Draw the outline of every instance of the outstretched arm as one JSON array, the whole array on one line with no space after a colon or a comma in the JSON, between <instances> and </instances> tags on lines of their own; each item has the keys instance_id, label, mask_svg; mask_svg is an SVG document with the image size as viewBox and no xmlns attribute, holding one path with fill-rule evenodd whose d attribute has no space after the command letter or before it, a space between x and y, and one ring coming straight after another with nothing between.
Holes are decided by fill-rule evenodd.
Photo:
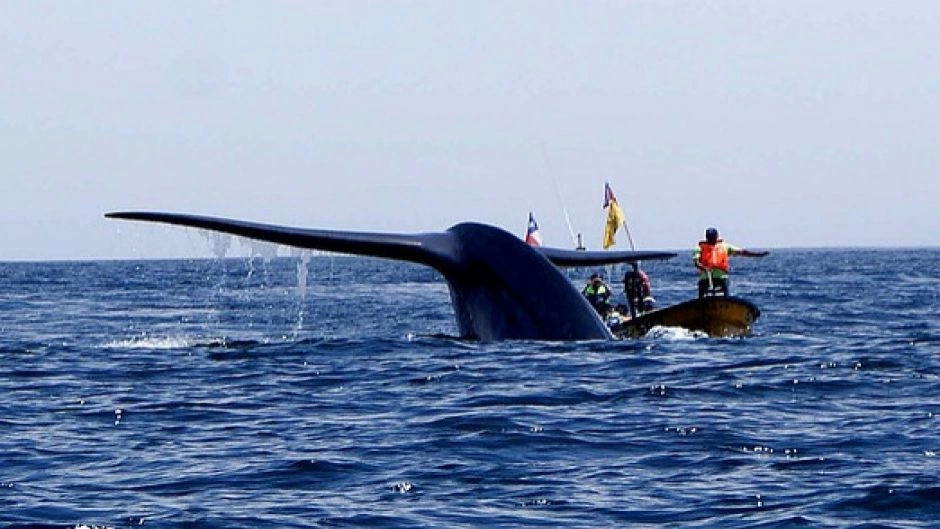
<instances>
[{"instance_id":1,"label":"outstretched arm","mask_svg":"<svg viewBox=\"0 0 940 529\"><path fill-rule=\"evenodd\" d=\"M738 249L734 255L737 255L749 257L764 257L769 255L770 251L752 251L745 249Z\"/></svg>"}]
</instances>

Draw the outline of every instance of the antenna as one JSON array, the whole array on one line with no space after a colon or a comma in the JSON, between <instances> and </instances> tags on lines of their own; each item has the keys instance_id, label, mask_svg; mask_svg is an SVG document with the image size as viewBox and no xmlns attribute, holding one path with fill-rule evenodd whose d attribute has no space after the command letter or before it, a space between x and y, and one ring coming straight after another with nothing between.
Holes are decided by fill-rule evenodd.
<instances>
[{"instance_id":1,"label":"antenna","mask_svg":"<svg viewBox=\"0 0 940 529\"><path fill-rule=\"evenodd\" d=\"M553 171L548 171L558 200L562 208L563 212L572 242L578 248L582 247L580 241L581 240L576 240L568 212L556 180ZM544 141L539 141L543 157L543 159L548 169L551 169L551 165L548 157L548 153Z\"/></svg>"}]
</instances>

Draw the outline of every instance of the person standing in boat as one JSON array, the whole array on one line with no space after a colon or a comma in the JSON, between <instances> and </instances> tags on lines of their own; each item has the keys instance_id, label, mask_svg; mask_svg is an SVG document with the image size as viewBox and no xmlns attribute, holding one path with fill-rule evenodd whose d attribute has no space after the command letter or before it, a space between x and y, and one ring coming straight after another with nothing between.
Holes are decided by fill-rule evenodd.
<instances>
[{"instance_id":1,"label":"person standing in boat","mask_svg":"<svg viewBox=\"0 0 940 529\"><path fill-rule=\"evenodd\" d=\"M705 230L705 240L699 242L693 253L692 261L700 273L698 283L698 297L702 298L711 293L715 295L720 291L722 296L728 296L729 290L730 256L763 257L770 253L766 251L752 251L734 246L719 238L718 230L712 226Z\"/></svg>"},{"instance_id":2,"label":"person standing in boat","mask_svg":"<svg viewBox=\"0 0 940 529\"><path fill-rule=\"evenodd\" d=\"M651 285L648 275L637 267L625 273L624 278L624 293L627 300L629 310L631 315L641 314L653 310L655 301L652 296Z\"/></svg>"},{"instance_id":3,"label":"person standing in boat","mask_svg":"<svg viewBox=\"0 0 940 529\"><path fill-rule=\"evenodd\" d=\"M610 289L598 273L593 273L588 282L582 291L582 293L599 314L604 315L611 309L609 299L612 293Z\"/></svg>"}]
</instances>

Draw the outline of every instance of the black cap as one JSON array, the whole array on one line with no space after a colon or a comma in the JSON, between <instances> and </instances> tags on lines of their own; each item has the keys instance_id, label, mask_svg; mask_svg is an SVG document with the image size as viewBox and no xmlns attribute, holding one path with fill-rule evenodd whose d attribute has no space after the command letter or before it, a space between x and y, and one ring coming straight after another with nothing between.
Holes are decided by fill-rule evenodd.
<instances>
[{"instance_id":1,"label":"black cap","mask_svg":"<svg viewBox=\"0 0 940 529\"><path fill-rule=\"evenodd\" d=\"M705 234L706 240L711 241L717 240L718 238L718 231L715 227L710 227L705 230Z\"/></svg>"}]
</instances>

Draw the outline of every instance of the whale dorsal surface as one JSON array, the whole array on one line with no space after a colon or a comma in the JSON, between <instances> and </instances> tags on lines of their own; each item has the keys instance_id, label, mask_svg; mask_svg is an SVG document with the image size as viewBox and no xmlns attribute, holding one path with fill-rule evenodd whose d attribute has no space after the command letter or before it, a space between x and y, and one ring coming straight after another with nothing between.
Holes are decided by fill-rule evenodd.
<instances>
[{"instance_id":1,"label":"whale dorsal surface","mask_svg":"<svg viewBox=\"0 0 940 529\"><path fill-rule=\"evenodd\" d=\"M196 215L158 212L114 212L105 215L109 218L157 222L206 229L295 247L408 261L422 264L438 270L448 283L459 332L462 338L490 341L513 339L558 341L604 339L612 338L611 332L586 300L558 267L563 266L586 266L674 257L675 253L650 251L619 251L591 252L529 246L517 237L499 228L485 224L468 222L455 225L443 232L416 234L373 233L299 228Z\"/></svg>"}]
</instances>

